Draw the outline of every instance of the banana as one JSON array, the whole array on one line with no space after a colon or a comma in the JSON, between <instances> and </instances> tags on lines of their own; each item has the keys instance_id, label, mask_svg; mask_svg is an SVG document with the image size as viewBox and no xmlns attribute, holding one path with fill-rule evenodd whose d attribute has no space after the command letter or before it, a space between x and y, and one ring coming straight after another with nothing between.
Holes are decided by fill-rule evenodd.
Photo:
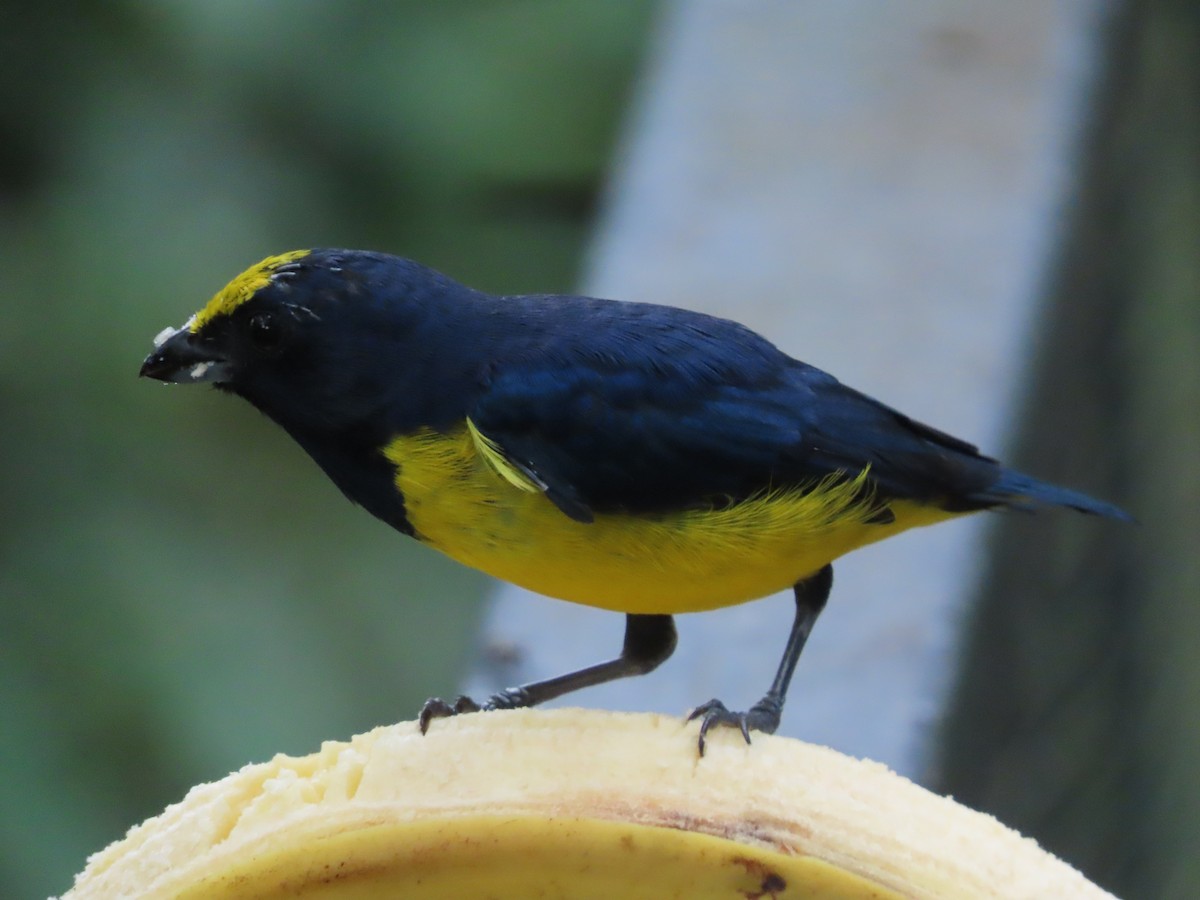
<instances>
[{"instance_id":1,"label":"banana","mask_svg":"<svg viewBox=\"0 0 1200 900\"><path fill-rule=\"evenodd\" d=\"M1076 871L994 820L920 788L882 766L793 740L756 734L750 747L731 729L711 734L705 758L696 754L695 727L672 717L563 709L486 712L436 721L424 737L412 722L383 727L300 758L281 755L190 791L184 799L92 857L63 900L126 898L498 898L786 900L793 898L1110 898Z\"/></svg>"}]
</instances>

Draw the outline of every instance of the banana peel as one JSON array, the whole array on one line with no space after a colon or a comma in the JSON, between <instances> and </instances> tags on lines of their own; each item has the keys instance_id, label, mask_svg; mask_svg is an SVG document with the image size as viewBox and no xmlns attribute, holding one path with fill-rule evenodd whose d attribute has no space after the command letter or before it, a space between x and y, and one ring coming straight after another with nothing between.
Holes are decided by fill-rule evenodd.
<instances>
[{"instance_id":1,"label":"banana peel","mask_svg":"<svg viewBox=\"0 0 1200 900\"><path fill-rule=\"evenodd\" d=\"M789 739L756 734L750 747L731 729L711 734L705 757L697 756L695 726L664 716L564 709L477 713L436 721L424 737L413 722L383 727L344 742L329 742L312 755L247 766L216 783L197 786L186 797L92 857L63 900L123 898L510 898L756 900L801 898L1101 898L1110 896L1063 862L994 820L921 788L881 766Z\"/></svg>"}]
</instances>

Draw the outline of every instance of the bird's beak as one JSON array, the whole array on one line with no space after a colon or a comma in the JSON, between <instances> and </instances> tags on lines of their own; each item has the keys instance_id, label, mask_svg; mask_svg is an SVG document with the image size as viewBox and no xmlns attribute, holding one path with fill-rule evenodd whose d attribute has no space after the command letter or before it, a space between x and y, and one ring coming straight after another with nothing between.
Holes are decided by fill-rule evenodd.
<instances>
[{"instance_id":1,"label":"bird's beak","mask_svg":"<svg viewBox=\"0 0 1200 900\"><path fill-rule=\"evenodd\" d=\"M225 382L230 380L231 368L228 360L219 350L199 341L186 325L179 329L166 329L155 338L155 349L142 363L139 375L171 383Z\"/></svg>"}]
</instances>

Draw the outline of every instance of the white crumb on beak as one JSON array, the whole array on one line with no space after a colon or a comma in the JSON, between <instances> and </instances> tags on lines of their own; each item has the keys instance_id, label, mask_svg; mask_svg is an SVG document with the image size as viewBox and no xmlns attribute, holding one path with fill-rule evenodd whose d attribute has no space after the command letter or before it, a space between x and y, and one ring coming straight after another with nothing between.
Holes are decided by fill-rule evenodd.
<instances>
[{"instance_id":1,"label":"white crumb on beak","mask_svg":"<svg viewBox=\"0 0 1200 900\"><path fill-rule=\"evenodd\" d=\"M168 326L159 332L153 339L153 345L155 349L159 348L169 339L181 330Z\"/></svg>"},{"instance_id":2,"label":"white crumb on beak","mask_svg":"<svg viewBox=\"0 0 1200 900\"><path fill-rule=\"evenodd\" d=\"M193 379L200 379L214 363L206 361L195 364L191 369L190 374Z\"/></svg>"}]
</instances>

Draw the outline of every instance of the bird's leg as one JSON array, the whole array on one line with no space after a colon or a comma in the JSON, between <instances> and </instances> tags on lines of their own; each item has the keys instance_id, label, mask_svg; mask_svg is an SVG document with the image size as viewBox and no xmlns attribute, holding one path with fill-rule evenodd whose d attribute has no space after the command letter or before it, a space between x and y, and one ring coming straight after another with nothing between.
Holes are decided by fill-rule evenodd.
<instances>
[{"instance_id":1,"label":"bird's leg","mask_svg":"<svg viewBox=\"0 0 1200 900\"><path fill-rule=\"evenodd\" d=\"M623 648L618 657L583 669L545 680L505 689L481 704L461 695L452 704L437 697L426 701L419 715L419 725L422 733L426 732L432 719L473 711L530 707L580 689L626 677L648 673L668 658L675 649L677 637L672 617L668 615L627 614Z\"/></svg>"},{"instance_id":2,"label":"bird's leg","mask_svg":"<svg viewBox=\"0 0 1200 900\"><path fill-rule=\"evenodd\" d=\"M701 719L699 735L699 753L704 756L707 731L715 725L738 727L748 744L751 730L772 734L778 728L789 685L799 658L815 622L825 606L832 584L832 567L827 565L817 573L793 586L796 608L794 620L783 655L773 682L763 698L746 712L731 712L717 699L710 700L693 710L687 720Z\"/></svg>"}]
</instances>

